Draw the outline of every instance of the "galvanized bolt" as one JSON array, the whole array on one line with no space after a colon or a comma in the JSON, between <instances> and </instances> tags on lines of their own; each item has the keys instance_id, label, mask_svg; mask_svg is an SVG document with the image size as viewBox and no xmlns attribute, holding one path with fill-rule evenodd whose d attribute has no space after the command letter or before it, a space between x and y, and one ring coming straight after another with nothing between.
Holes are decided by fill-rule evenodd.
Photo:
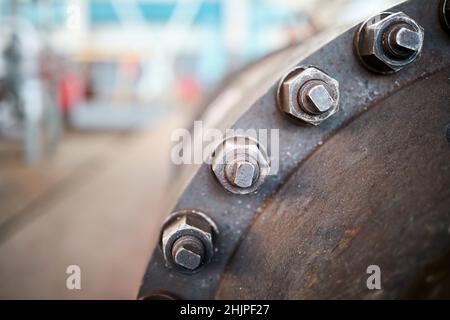
<instances>
[{"instance_id":1,"label":"galvanized bolt","mask_svg":"<svg viewBox=\"0 0 450 320\"><path fill-rule=\"evenodd\" d=\"M450 0L443 0L441 1L440 12L440 16L442 24L442 25L447 32L450 33Z\"/></svg>"},{"instance_id":2,"label":"galvanized bolt","mask_svg":"<svg viewBox=\"0 0 450 320\"><path fill-rule=\"evenodd\" d=\"M317 125L338 111L339 103L339 85L338 81L332 78L323 71L315 67L297 67L290 71L281 79L278 90L277 99L279 109L285 114L293 118L315 125Z\"/></svg>"},{"instance_id":3,"label":"galvanized bolt","mask_svg":"<svg viewBox=\"0 0 450 320\"><path fill-rule=\"evenodd\" d=\"M424 31L422 27L415 22L412 18L401 12L394 13L384 12L369 19L361 25L355 35L355 49L358 56L365 67L372 71L383 74L393 73L398 71L415 61L419 57L422 50L424 38Z\"/></svg>"},{"instance_id":4,"label":"galvanized bolt","mask_svg":"<svg viewBox=\"0 0 450 320\"><path fill-rule=\"evenodd\" d=\"M212 159L211 168L219 183L227 190L236 194L247 194L256 191L264 181L270 170L270 162L266 152L262 146L255 140L249 137L241 136L233 136L222 141L215 149Z\"/></svg>"},{"instance_id":5,"label":"galvanized bolt","mask_svg":"<svg viewBox=\"0 0 450 320\"><path fill-rule=\"evenodd\" d=\"M214 253L214 235L218 232L217 228L210 218L203 213L190 210L177 212L171 215L164 225L161 237L161 244L164 257L168 267L174 268L182 272L188 273L196 271L209 262Z\"/></svg>"},{"instance_id":6,"label":"galvanized bolt","mask_svg":"<svg viewBox=\"0 0 450 320\"><path fill-rule=\"evenodd\" d=\"M394 28L388 34L388 42L387 40L388 47L388 51L392 54L399 57L408 56L406 55L412 54L420 50L422 45L422 41L420 33L410 29L406 26L399 26Z\"/></svg>"},{"instance_id":7,"label":"galvanized bolt","mask_svg":"<svg viewBox=\"0 0 450 320\"><path fill-rule=\"evenodd\" d=\"M320 114L323 113L327 111L332 107L333 103L333 99L324 85L316 85L307 91L306 96L309 100L314 108L311 112L316 113Z\"/></svg>"},{"instance_id":8,"label":"galvanized bolt","mask_svg":"<svg viewBox=\"0 0 450 320\"><path fill-rule=\"evenodd\" d=\"M300 90L298 96L300 107L305 111L312 114L322 114L326 112L332 108L334 102L333 98L330 94L326 88L326 84L320 81L314 81L314 80L306 83Z\"/></svg>"},{"instance_id":9,"label":"galvanized bolt","mask_svg":"<svg viewBox=\"0 0 450 320\"><path fill-rule=\"evenodd\" d=\"M254 181L257 176L257 167L254 163L247 161L237 161L232 167L232 174L230 178L230 182L236 186L242 188L250 188ZM229 176L227 172L227 177Z\"/></svg>"},{"instance_id":10,"label":"galvanized bolt","mask_svg":"<svg viewBox=\"0 0 450 320\"><path fill-rule=\"evenodd\" d=\"M174 260L176 264L190 270L194 270L198 268L203 260L204 254L204 247L202 243L198 238L191 236L183 236L175 241L172 248L172 255Z\"/></svg>"}]
</instances>

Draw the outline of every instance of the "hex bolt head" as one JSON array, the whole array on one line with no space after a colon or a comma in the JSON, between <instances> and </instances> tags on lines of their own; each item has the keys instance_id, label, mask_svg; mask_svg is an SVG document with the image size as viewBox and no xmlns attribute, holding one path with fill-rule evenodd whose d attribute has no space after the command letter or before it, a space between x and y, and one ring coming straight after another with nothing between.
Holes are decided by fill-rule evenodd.
<instances>
[{"instance_id":1,"label":"hex bolt head","mask_svg":"<svg viewBox=\"0 0 450 320\"><path fill-rule=\"evenodd\" d=\"M270 160L265 150L255 139L244 136L234 136L224 139L216 148L212 157L211 167L212 171L219 182L226 190L236 194L248 194L256 191L263 182L270 171Z\"/></svg>"},{"instance_id":2,"label":"hex bolt head","mask_svg":"<svg viewBox=\"0 0 450 320\"><path fill-rule=\"evenodd\" d=\"M339 83L323 71L315 67L297 67L288 72L281 80L278 88L277 97L278 108L285 114L290 117L313 125L317 125L337 112L339 107Z\"/></svg>"},{"instance_id":3,"label":"hex bolt head","mask_svg":"<svg viewBox=\"0 0 450 320\"><path fill-rule=\"evenodd\" d=\"M364 66L371 71L382 74L387 74L399 71L419 58L423 47L424 35L424 31L422 27L415 22L412 18L401 12L394 13L384 12L370 18L362 24L355 34L354 46L356 54Z\"/></svg>"},{"instance_id":4,"label":"hex bolt head","mask_svg":"<svg viewBox=\"0 0 450 320\"><path fill-rule=\"evenodd\" d=\"M161 245L164 258L168 267L173 268L181 272L186 273L196 272L210 261L214 253L214 236L219 232L213 221L203 213L191 210L186 210L173 213L164 224L161 235Z\"/></svg>"},{"instance_id":5,"label":"hex bolt head","mask_svg":"<svg viewBox=\"0 0 450 320\"><path fill-rule=\"evenodd\" d=\"M441 1L440 10L440 17L442 24L442 25L446 31L450 34L450 0L443 0Z\"/></svg>"}]
</instances>

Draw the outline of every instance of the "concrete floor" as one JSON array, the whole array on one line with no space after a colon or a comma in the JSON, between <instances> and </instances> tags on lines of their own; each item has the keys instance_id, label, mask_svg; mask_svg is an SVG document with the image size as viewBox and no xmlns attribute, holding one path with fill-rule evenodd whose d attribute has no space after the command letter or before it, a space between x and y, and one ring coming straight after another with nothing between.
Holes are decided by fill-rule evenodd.
<instances>
[{"instance_id":1,"label":"concrete floor","mask_svg":"<svg viewBox=\"0 0 450 320\"><path fill-rule=\"evenodd\" d=\"M55 157L34 168L27 168L14 157L8 158L0 147L0 299L71 299L75 298L96 299L135 299L145 268L159 232L159 228L170 204L164 202L164 193L171 168L170 159L170 133L177 125L177 121L165 119L150 130L137 133L116 135L96 134L68 134ZM81 267L81 290L67 290L66 285L66 267L76 264Z\"/></svg>"}]
</instances>

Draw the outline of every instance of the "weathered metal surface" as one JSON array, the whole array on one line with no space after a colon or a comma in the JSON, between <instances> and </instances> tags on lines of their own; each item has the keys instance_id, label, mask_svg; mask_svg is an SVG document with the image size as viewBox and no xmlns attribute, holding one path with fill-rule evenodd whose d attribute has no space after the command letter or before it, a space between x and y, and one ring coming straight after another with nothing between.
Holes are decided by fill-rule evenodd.
<instances>
[{"instance_id":1,"label":"weathered metal surface","mask_svg":"<svg viewBox=\"0 0 450 320\"><path fill-rule=\"evenodd\" d=\"M387 76L376 75L365 69L352 52L354 35L357 25L304 59L299 57L297 65L315 65L340 82L340 111L317 127L301 126L283 116L276 106L277 86L282 74L292 67L286 58L278 60L280 72L275 74L268 67L265 82L256 82L257 90L249 92L249 85L242 85L244 95L252 97L270 80L273 85L249 107L237 103L232 112L211 122L211 126L247 129L280 129L280 167L277 175L269 176L256 194L235 195L225 191L212 174L208 164L195 167L188 184L177 200L174 210L197 209L209 215L218 226L217 249L210 263L197 273L189 275L166 268L160 247L155 248L143 280L139 296L144 297L160 292L179 298L204 299L229 297L236 298L372 297L360 288L367 262L379 265L391 274L385 276L393 282L385 286L378 297L400 297L423 266L439 256L448 245L449 171L449 145L445 137L445 127L450 122L449 91L450 40L440 23L438 14L439 0L406 2L389 10L393 12L403 11L425 29L425 39L421 57L398 73ZM230 102L228 89L217 99ZM208 109L204 119L212 118ZM297 51L293 47L286 56ZM272 150L269 142L266 150Z\"/></svg>"},{"instance_id":2,"label":"weathered metal surface","mask_svg":"<svg viewBox=\"0 0 450 320\"><path fill-rule=\"evenodd\" d=\"M397 298L403 296L420 273L429 265L446 255L450 248L450 147L445 138L445 128L450 116L450 67L431 77L422 79L384 100L341 129L320 148L308 157L272 199L267 200L265 209L258 217L234 254L219 286L216 298L273 298L277 299L296 298ZM371 265L378 265L382 271L382 290L368 290L366 268ZM445 293L450 293L450 286Z\"/></svg>"}]
</instances>

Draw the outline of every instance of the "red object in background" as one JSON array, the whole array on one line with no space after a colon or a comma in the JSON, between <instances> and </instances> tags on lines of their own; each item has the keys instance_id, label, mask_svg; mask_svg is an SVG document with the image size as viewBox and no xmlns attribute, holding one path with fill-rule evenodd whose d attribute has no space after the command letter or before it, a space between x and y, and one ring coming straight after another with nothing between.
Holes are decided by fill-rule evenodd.
<instances>
[{"instance_id":1,"label":"red object in background","mask_svg":"<svg viewBox=\"0 0 450 320\"><path fill-rule=\"evenodd\" d=\"M65 112L72 108L76 103L80 102L83 97L82 88L82 83L79 77L73 72L71 72L69 64L65 58L57 54L48 47L43 49L39 56L39 74L41 78L45 83L49 92L55 95L55 99L61 111Z\"/></svg>"},{"instance_id":2,"label":"red object in background","mask_svg":"<svg viewBox=\"0 0 450 320\"><path fill-rule=\"evenodd\" d=\"M78 79L75 75L70 73L66 73L60 78L58 85L58 103L62 111L65 112L69 110L82 99L82 90L81 85Z\"/></svg>"},{"instance_id":3,"label":"red object in background","mask_svg":"<svg viewBox=\"0 0 450 320\"><path fill-rule=\"evenodd\" d=\"M181 100L194 101L195 101L200 95L201 97L202 89L195 76L193 75L186 75L179 78L176 84L176 89L177 95Z\"/></svg>"}]
</instances>

